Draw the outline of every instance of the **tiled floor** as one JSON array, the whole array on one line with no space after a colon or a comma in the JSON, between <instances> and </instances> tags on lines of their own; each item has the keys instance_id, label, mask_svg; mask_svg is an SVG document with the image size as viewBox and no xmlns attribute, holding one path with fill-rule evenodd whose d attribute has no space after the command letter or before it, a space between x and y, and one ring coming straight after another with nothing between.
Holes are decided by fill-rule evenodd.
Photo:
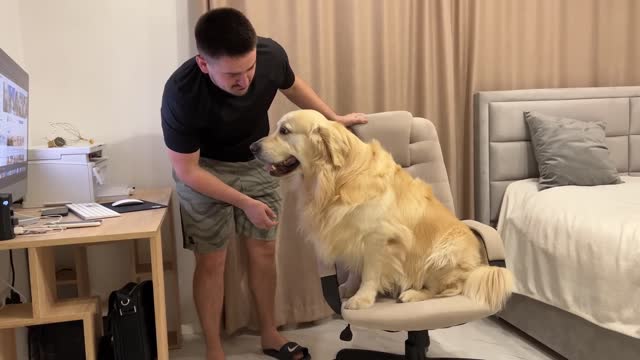
<instances>
[{"instance_id":1,"label":"tiled floor","mask_svg":"<svg viewBox=\"0 0 640 360\"><path fill-rule=\"evenodd\" d=\"M431 344L428 354L431 357L465 357L492 360L556 360L562 358L549 352L515 332L510 327L495 319L485 319L455 327L430 332ZM398 353L403 353L406 332L393 333L353 328L353 340L345 343L338 338L345 325L342 320L327 320L316 325L283 332L288 338L308 347L314 360L333 360L336 353L343 348L363 348ZM259 337L252 335L239 335L225 341L225 350L228 360L274 359L261 354L259 346ZM183 348L171 352L170 358L178 360L200 360L204 358L204 345L200 337L185 339Z\"/></svg>"}]
</instances>

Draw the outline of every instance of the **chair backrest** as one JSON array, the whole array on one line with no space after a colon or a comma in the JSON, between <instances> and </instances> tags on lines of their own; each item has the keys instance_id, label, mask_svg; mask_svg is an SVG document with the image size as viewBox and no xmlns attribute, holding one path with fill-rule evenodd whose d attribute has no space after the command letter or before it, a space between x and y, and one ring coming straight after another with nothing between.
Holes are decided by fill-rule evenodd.
<instances>
[{"instance_id":1,"label":"chair backrest","mask_svg":"<svg viewBox=\"0 0 640 360\"><path fill-rule=\"evenodd\" d=\"M435 196L455 214L453 198L436 129L432 122L424 118L413 116L409 111L391 111L366 115L369 123L352 126L355 135L365 142L375 139L379 141L384 148L391 153L396 162L411 174L432 185Z\"/></svg>"}]
</instances>

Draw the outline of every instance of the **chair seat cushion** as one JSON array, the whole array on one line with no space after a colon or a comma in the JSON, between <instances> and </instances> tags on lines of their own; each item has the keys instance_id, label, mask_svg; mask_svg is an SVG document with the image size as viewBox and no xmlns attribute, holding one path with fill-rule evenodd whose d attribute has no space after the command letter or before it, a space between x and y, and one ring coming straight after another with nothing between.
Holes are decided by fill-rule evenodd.
<instances>
[{"instance_id":1,"label":"chair seat cushion","mask_svg":"<svg viewBox=\"0 0 640 360\"><path fill-rule=\"evenodd\" d=\"M378 297L376 302L371 308L359 310L352 310L342 309L342 316L344 320L354 326L381 330L398 331L410 331L431 330L458 325L490 316L494 314L489 308L475 302L464 296L459 295L454 297L437 298L424 301L409 303L397 303L396 299ZM344 304L347 299L342 299Z\"/></svg>"}]
</instances>

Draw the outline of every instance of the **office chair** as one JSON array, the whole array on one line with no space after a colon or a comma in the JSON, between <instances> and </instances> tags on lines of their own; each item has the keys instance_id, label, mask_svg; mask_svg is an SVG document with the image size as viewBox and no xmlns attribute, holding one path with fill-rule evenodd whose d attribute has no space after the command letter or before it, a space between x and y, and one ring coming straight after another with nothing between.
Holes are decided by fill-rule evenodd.
<instances>
[{"instance_id":1,"label":"office chair","mask_svg":"<svg viewBox=\"0 0 640 360\"><path fill-rule=\"evenodd\" d=\"M430 343L428 331L455 326L490 316L494 314L489 308L462 295L444 298L436 298L424 301L411 303L398 303L396 299L386 298L379 296L372 308L357 310L344 309L342 303L356 291L360 281L351 273L348 280L341 283L342 279L338 276L339 264L325 264L318 262L319 270L324 297L331 308L349 324L340 336L342 340L351 341L351 326L390 331L408 331L408 337L405 343L405 354L392 354L370 350L352 349L342 349L336 356L336 360L382 360L393 359L424 360ZM394 158L408 172L432 185L434 193L443 204L454 212L454 206L448 178L436 130L433 124L427 119L416 117L405 111L394 111L367 115L368 124L356 125L352 129L355 135L365 142L375 138ZM503 244L494 228L472 220L464 220L484 245L487 264L505 267Z\"/></svg>"}]
</instances>

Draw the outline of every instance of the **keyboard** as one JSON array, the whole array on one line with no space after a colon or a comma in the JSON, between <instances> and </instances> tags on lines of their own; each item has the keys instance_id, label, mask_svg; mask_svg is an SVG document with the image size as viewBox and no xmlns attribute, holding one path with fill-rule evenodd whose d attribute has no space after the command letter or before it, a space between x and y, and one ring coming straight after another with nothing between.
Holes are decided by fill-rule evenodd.
<instances>
[{"instance_id":1,"label":"keyboard","mask_svg":"<svg viewBox=\"0 0 640 360\"><path fill-rule=\"evenodd\" d=\"M120 216L120 214L104 206L97 203L73 203L71 204L66 204L70 211L71 211L79 217L84 220L92 220L105 218L116 217Z\"/></svg>"}]
</instances>

